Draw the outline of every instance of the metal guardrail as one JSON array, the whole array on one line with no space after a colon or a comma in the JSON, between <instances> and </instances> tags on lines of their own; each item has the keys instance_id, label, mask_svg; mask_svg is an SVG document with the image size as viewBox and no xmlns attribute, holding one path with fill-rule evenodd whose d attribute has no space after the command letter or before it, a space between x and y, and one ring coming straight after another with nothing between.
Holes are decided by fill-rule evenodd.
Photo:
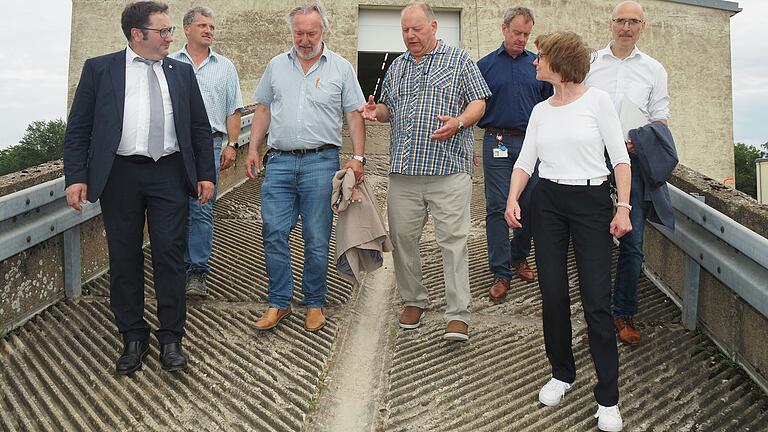
<instances>
[{"instance_id":1,"label":"metal guardrail","mask_svg":"<svg viewBox=\"0 0 768 432\"><path fill-rule=\"evenodd\" d=\"M700 269L704 269L737 294L764 316L768 318L768 240L738 223L729 217L703 203L703 199L688 194L668 183L672 204L677 214L675 231L659 225L653 224L665 236L685 252L687 256L683 284L682 313L684 326L689 329L695 329L698 315L698 294Z\"/></svg>"},{"instance_id":2,"label":"metal guardrail","mask_svg":"<svg viewBox=\"0 0 768 432\"><path fill-rule=\"evenodd\" d=\"M86 204L80 213L67 206L64 185L64 176L5 196L0 196L0 262L60 234L63 234L64 286L66 298L74 298L79 296L81 291L81 266L80 225L102 213L99 202ZM249 143L253 114L248 114L241 119L241 133L237 140L239 146Z\"/></svg>"},{"instance_id":3,"label":"metal guardrail","mask_svg":"<svg viewBox=\"0 0 768 432\"><path fill-rule=\"evenodd\" d=\"M71 298L79 296L81 283L80 238L80 225L90 219L102 213L99 202L87 204L80 213L67 206L64 188L64 178L61 177L0 198L0 242L3 246L0 252L0 261L22 252L63 232L64 287L66 297Z\"/></svg>"}]
</instances>

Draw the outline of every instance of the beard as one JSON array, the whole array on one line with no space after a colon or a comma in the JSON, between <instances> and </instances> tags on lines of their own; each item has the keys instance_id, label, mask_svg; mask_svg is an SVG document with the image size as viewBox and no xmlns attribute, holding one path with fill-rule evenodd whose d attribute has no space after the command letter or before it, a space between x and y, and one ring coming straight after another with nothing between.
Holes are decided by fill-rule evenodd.
<instances>
[{"instance_id":1,"label":"beard","mask_svg":"<svg viewBox=\"0 0 768 432\"><path fill-rule=\"evenodd\" d=\"M313 48L310 52L305 54L305 52L301 50L298 46L295 46L296 52L298 57L299 57L303 60L309 60L318 56L322 52L323 46L322 40L318 45Z\"/></svg>"}]
</instances>

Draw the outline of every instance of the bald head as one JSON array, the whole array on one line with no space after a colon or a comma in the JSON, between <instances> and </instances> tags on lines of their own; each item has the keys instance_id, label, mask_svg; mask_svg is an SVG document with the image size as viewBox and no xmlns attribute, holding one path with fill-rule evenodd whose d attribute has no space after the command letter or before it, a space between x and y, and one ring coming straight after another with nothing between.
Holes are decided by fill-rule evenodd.
<instances>
[{"instance_id":1,"label":"bald head","mask_svg":"<svg viewBox=\"0 0 768 432\"><path fill-rule=\"evenodd\" d=\"M638 15L642 19L644 20L644 14L642 6L637 2L628 0L617 4L613 10L612 18L616 18L620 15L624 13L630 13Z\"/></svg>"},{"instance_id":2,"label":"bald head","mask_svg":"<svg viewBox=\"0 0 768 432\"><path fill-rule=\"evenodd\" d=\"M645 20L643 10L641 5L634 1L623 1L614 8L611 21L609 27L613 37L611 45L613 53L620 58L624 58L632 52L645 27Z\"/></svg>"}]
</instances>

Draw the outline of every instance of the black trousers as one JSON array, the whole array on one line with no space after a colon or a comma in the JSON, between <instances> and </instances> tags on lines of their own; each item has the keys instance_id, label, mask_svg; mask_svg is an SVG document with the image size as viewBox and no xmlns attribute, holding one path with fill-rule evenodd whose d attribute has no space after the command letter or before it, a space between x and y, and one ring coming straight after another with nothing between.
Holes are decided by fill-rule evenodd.
<instances>
[{"instance_id":1,"label":"black trousers","mask_svg":"<svg viewBox=\"0 0 768 432\"><path fill-rule=\"evenodd\" d=\"M610 274L612 242L609 227L612 216L612 205L607 182L600 186L574 186L557 184L541 178L532 196L532 226L543 306L543 326L546 350L554 378L569 383L574 382L576 375L572 346L572 330L570 316L570 304L567 269L567 255L570 237L573 243L579 279L580 295L588 328L589 344L599 383L593 389L595 398L600 405L609 406L618 404L618 355L611 306L611 281Z\"/></svg>"},{"instance_id":2,"label":"black trousers","mask_svg":"<svg viewBox=\"0 0 768 432\"><path fill-rule=\"evenodd\" d=\"M150 326L144 318L144 259L142 247L145 216L148 223L159 325L156 335L161 344L180 342L183 335L186 311L184 253L186 245L186 228L188 213L188 189L185 182L186 177L181 154L177 152L156 161L138 156L116 156L106 185L100 199L109 250L111 307L119 331L125 342L145 340L149 338Z\"/></svg>"}]
</instances>

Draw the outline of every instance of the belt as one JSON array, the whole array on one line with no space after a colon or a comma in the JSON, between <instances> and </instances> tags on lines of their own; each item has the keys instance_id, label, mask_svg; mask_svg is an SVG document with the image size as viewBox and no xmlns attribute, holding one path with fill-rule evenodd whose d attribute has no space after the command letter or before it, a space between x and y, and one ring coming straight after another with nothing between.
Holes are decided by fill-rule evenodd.
<instances>
[{"instance_id":1,"label":"belt","mask_svg":"<svg viewBox=\"0 0 768 432\"><path fill-rule=\"evenodd\" d=\"M215 131L212 133L212 137L217 138L221 137L225 134L224 133L219 131Z\"/></svg>"},{"instance_id":2,"label":"belt","mask_svg":"<svg viewBox=\"0 0 768 432\"><path fill-rule=\"evenodd\" d=\"M338 146L331 144L325 144L318 147L309 149L280 150L272 148L269 149L268 153L273 152L281 153L298 154L315 153L330 149L338 148Z\"/></svg>"},{"instance_id":3,"label":"belt","mask_svg":"<svg viewBox=\"0 0 768 432\"><path fill-rule=\"evenodd\" d=\"M115 155L120 159L127 162L139 164L154 163L154 159L150 157L142 155L136 155ZM180 156L180 152L175 152L168 155L161 157L158 162L162 159L169 159L176 156Z\"/></svg>"},{"instance_id":4,"label":"belt","mask_svg":"<svg viewBox=\"0 0 768 432\"><path fill-rule=\"evenodd\" d=\"M518 129L506 129L491 127L486 127L485 130L486 132L495 133L501 133L502 135L517 136L524 136L526 132Z\"/></svg>"},{"instance_id":5,"label":"belt","mask_svg":"<svg viewBox=\"0 0 768 432\"><path fill-rule=\"evenodd\" d=\"M603 184L607 180L607 176L603 176L590 179L546 179L554 183L566 185L577 186L599 186Z\"/></svg>"}]
</instances>

